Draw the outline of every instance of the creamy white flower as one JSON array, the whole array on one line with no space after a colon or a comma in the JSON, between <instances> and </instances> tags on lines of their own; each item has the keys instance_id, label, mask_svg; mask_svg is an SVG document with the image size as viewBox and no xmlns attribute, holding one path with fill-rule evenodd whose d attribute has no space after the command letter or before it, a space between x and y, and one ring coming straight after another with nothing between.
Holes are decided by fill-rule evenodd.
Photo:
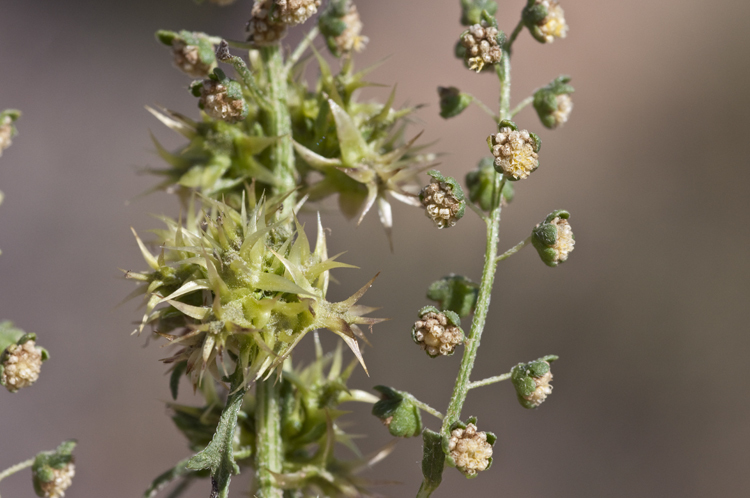
<instances>
[{"instance_id":1,"label":"creamy white flower","mask_svg":"<svg viewBox=\"0 0 750 498\"><path fill-rule=\"evenodd\" d=\"M461 43L467 50L466 56L470 69L480 72L485 64L495 64L500 62L502 58L502 51L497 41L498 30L493 27L485 27L480 24L475 24L470 27L467 33L462 36Z\"/></svg>"},{"instance_id":2,"label":"creamy white flower","mask_svg":"<svg viewBox=\"0 0 750 498\"><path fill-rule=\"evenodd\" d=\"M429 312L422 315L418 321L414 324L414 338L430 356L449 355L454 351L455 347L463 342L463 334L460 328L450 323L445 314L432 312Z\"/></svg>"},{"instance_id":3,"label":"creamy white flower","mask_svg":"<svg viewBox=\"0 0 750 498\"><path fill-rule=\"evenodd\" d=\"M42 352L41 348L37 347L35 341L30 340L20 345L14 344L8 347L4 356L2 376L2 383L10 392L14 392L22 388L30 386L38 380L42 362Z\"/></svg>"},{"instance_id":4,"label":"creamy white flower","mask_svg":"<svg viewBox=\"0 0 750 498\"><path fill-rule=\"evenodd\" d=\"M466 475L472 476L488 467L493 452L491 444L487 440L487 434L484 432L479 432L474 424L469 423L466 429L457 428L452 431L449 443L450 455L459 470Z\"/></svg>"},{"instance_id":5,"label":"creamy white flower","mask_svg":"<svg viewBox=\"0 0 750 498\"><path fill-rule=\"evenodd\" d=\"M491 137L492 152L495 159L495 165L503 170L506 177L518 180L527 178L538 166L538 155L535 151L536 145L534 140L527 130L516 131L509 127L502 127L499 132Z\"/></svg>"}]
</instances>

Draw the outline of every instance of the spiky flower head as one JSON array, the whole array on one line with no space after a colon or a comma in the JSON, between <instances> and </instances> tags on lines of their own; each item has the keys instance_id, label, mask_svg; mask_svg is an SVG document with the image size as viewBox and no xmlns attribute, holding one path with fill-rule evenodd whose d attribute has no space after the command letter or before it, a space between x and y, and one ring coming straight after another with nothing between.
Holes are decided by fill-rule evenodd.
<instances>
[{"instance_id":1,"label":"spiky flower head","mask_svg":"<svg viewBox=\"0 0 750 498\"><path fill-rule=\"evenodd\" d=\"M407 393L402 392L386 386L379 385L373 388L381 394L381 399L373 406L372 414L380 419L394 437L414 437L420 435L423 427L420 410L413 402L413 397Z\"/></svg>"},{"instance_id":2,"label":"spiky flower head","mask_svg":"<svg viewBox=\"0 0 750 498\"><path fill-rule=\"evenodd\" d=\"M251 13L251 17L246 26L247 41L259 47L273 45L278 43L286 36L287 30L287 24L282 21L272 13L274 5L273 0L255 0Z\"/></svg>"},{"instance_id":3,"label":"spiky flower head","mask_svg":"<svg viewBox=\"0 0 750 498\"><path fill-rule=\"evenodd\" d=\"M506 179L513 181L524 179L539 167L538 155L541 145L541 141L537 135L526 130L519 131L517 126L511 121L505 120L500 123L498 133L489 137L487 141L495 160L494 162L496 171L504 174Z\"/></svg>"},{"instance_id":4,"label":"spiky flower head","mask_svg":"<svg viewBox=\"0 0 750 498\"><path fill-rule=\"evenodd\" d=\"M190 88L194 95L199 96L199 107L207 114L214 119L234 123L245 119L249 112L249 107L244 97L241 85L237 82L228 78L222 70L216 68L209 78L195 84Z\"/></svg>"},{"instance_id":5,"label":"spiky flower head","mask_svg":"<svg viewBox=\"0 0 750 498\"><path fill-rule=\"evenodd\" d=\"M480 207L483 211L490 211L493 206L493 201L497 202L495 189L496 175L497 173L494 167L494 158L486 157L480 160L476 169L469 172L466 176L465 181L469 191L469 199ZM515 195L515 191L511 182L505 182L502 192L502 203L505 205L513 201Z\"/></svg>"},{"instance_id":6,"label":"spiky flower head","mask_svg":"<svg viewBox=\"0 0 750 498\"><path fill-rule=\"evenodd\" d=\"M420 200L425 209L426 216L433 220L433 221L439 229L455 226L458 220L463 217L465 210L465 197L462 189L459 183L453 177L445 177L437 171L431 170L427 174L432 177L431 183L424 187L419 195Z\"/></svg>"},{"instance_id":7,"label":"spiky flower head","mask_svg":"<svg viewBox=\"0 0 750 498\"><path fill-rule=\"evenodd\" d=\"M474 70L478 73L487 65L497 64L502 60L503 54L499 37L500 33L496 27L484 22L472 25L461 35L460 42L465 49L464 59L470 70Z\"/></svg>"},{"instance_id":8,"label":"spiky flower head","mask_svg":"<svg viewBox=\"0 0 750 498\"><path fill-rule=\"evenodd\" d=\"M20 111L10 109L0 112L0 156L2 156L2 152L12 144L12 139L17 133L14 123L21 115Z\"/></svg>"},{"instance_id":9,"label":"spiky flower head","mask_svg":"<svg viewBox=\"0 0 750 498\"><path fill-rule=\"evenodd\" d=\"M49 358L48 351L36 345L36 334L24 332L16 327L9 321L0 322L0 385L4 386L9 392L13 393L23 388L28 387L38 380L42 363Z\"/></svg>"},{"instance_id":10,"label":"spiky flower head","mask_svg":"<svg viewBox=\"0 0 750 498\"><path fill-rule=\"evenodd\" d=\"M568 221L570 213L564 210L555 210L547 216L543 222L536 225L532 232L531 242L537 250L543 262L549 266L554 267L561 263L565 262L574 248L575 242L574 235Z\"/></svg>"},{"instance_id":11,"label":"spiky flower head","mask_svg":"<svg viewBox=\"0 0 750 498\"><path fill-rule=\"evenodd\" d=\"M553 355L549 355L528 363L520 363L512 368L511 373L511 380L516 390L518 399L520 403L524 408L531 409L538 407L552 392L552 387L550 383L553 377L549 364L559 358Z\"/></svg>"},{"instance_id":12,"label":"spiky flower head","mask_svg":"<svg viewBox=\"0 0 750 498\"><path fill-rule=\"evenodd\" d=\"M319 28L325 39L330 52L337 57L348 54L354 51L358 52L362 51L369 40L366 36L361 35L363 25L356 6L351 0L331 0L319 20Z\"/></svg>"},{"instance_id":13,"label":"spiky flower head","mask_svg":"<svg viewBox=\"0 0 750 498\"><path fill-rule=\"evenodd\" d=\"M415 343L419 345L432 358L451 355L455 352L455 348L464 342L464 334L460 326L460 318L455 312L448 310L441 311L433 306L426 306L419 311L419 318L412 328L412 337Z\"/></svg>"},{"instance_id":14,"label":"spiky flower head","mask_svg":"<svg viewBox=\"0 0 750 498\"><path fill-rule=\"evenodd\" d=\"M570 95L574 90L569 83L571 79L569 76L560 76L554 80L548 85L535 92L533 104L544 126L548 128L553 129L565 123L568 119L573 107L572 99Z\"/></svg>"},{"instance_id":15,"label":"spiky flower head","mask_svg":"<svg viewBox=\"0 0 750 498\"><path fill-rule=\"evenodd\" d=\"M36 493L39 497L52 498L63 497L67 489L71 486L73 478L75 474L75 467L72 452L76 445L76 441L70 440L62 443L56 450L48 452L42 452L37 455L32 466L32 476L34 488Z\"/></svg>"},{"instance_id":16,"label":"spiky flower head","mask_svg":"<svg viewBox=\"0 0 750 498\"><path fill-rule=\"evenodd\" d=\"M206 78L216 66L216 59L212 43L204 33L184 31L177 32L162 30L156 33L157 38L162 44L172 47L174 58L174 63L176 67L192 77L199 78Z\"/></svg>"},{"instance_id":17,"label":"spiky flower head","mask_svg":"<svg viewBox=\"0 0 750 498\"><path fill-rule=\"evenodd\" d=\"M323 0L274 0L276 7L274 14L284 23L290 26L304 23L306 21L316 13Z\"/></svg>"},{"instance_id":18,"label":"spiky flower head","mask_svg":"<svg viewBox=\"0 0 750 498\"><path fill-rule=\"evenodd\" d=\"M453 424L450 431L450 437L444 439L443 446L446 453L446 462L460 471L468 478L475 478L479 472L489 469L492 463L493 447L497 438L493 433L489 432L478 431L475 417L471 417L466 424L460 421Z\"/></svg>"},{"instance_id":19,"label":"spiky flower head","mask_svg":"<svg viewBox=\"0 0 750 498\"><path fill-rule=\"evenodd\" d=\"M480 23L483 17L481 12L486 11L491 16L495 16L498 6L494 0L461 0L461 8L462 12L460 21L462 25L469 26Z\"/></svg>"},{"instance_id":20,"label":"spiky flower head","mask_svg":"<svg viewBox=\"0 0 750 498\"><path fill-rule=\"evenodd\" d=\"M557 1L553 0L529 0L527 6L523 9L522 16L524 23L528 28L534 38L541 43L552 43L555 38L565 38L568 30L568 26L565 20L563 10Z\"/></svg>"},{"instance_id":21,"label":"spiky flower head","mask_svg":"<svg viewBox=\"0 0 750 498\"><path fill-rule=\"evenodd\" d=\"M323 229L318 219L318 241L313 252L301 224L295 219L281 218L277 211L282 199L257 203L250 188L247 202L240 212L221 202L203 199L208 214L201 220L192 209L184 225L168 218L162 218L168 229L158 231L158 244L162 249L159 257L152 255L140 239L136 239L151 271L139 273L127 272L126 277L143 282L138 294L146 294L146 312L137 332L150 323L156 333L181 348L173 356L162 360L166 363L186 362L186 372L197 386L207 369L218 380L228 372L224 352L229 352L230 360L245 372L245 380L257 379L270 375L308 332L325 327L341 337L364 366L357 339L365 337L359 325L372 325L384 320L362 317L374 309L355 304L371 285L371 281L344 302L332 303L326 300L329 269L352 266L328 257Z\"/></svg>"},{"instance_id":22,"label":"spiky flower head","mask_svg":"<svg viewBox=\"0 0 750 498\"><path fill-rule=\"evenodd\" d=\"M323 180L311 186L308 191L312 200L319 200L335 193L339 193L339 205L344 215L350 218L357 216L359 224L372 207L377 204L380 220L390 238L392 223L392 212L386 193L402 202L416 206L422 205L418 197L419 186L416 182L419 173L430 167L435 156L431 154L415 154L420 148L413 146L421 133L405 143L401 143L403 128L402 119L414 110L410 109L396 111L391 108L395 95L394 91L385 105L369 108L355 102L344 104L343 99L327 99L318 112L318 119L327 118L328 111L332 116L334 125L330 131L334 140L330 144L323 136L322 145L313 142L306 145L294 141L295 150L307 165L326 176ZM360 75L356 75L346 82L339 82L349 91L366 85L359 80ZM334 157L327 157L310 148L319 148ZM338 93L332 80L327 89Z\"/></svg>"}]
</instances>

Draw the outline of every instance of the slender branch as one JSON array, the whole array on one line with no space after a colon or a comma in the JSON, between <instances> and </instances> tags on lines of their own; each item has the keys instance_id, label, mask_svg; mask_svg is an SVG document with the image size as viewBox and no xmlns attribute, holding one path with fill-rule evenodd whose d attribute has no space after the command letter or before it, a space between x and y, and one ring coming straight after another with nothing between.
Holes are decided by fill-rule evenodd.
<instances>
[{"instance_id":1,"label":"slender branch","mask_svg":"<svg viewBox=\"0 0 750 498\"><path fill-rule=\"evenodd\" d=\"M271 103L258 86L254 76L242 58L229 54L229 44L223 39L216 50L217 59L232 66L241 78L250 92L252 96L263 108L267 110L271 107Z\"/></svg>"},{"instance_id":2,"label":"slender branch","mask_svg":"<svg viewBox=\"0 0 750 498\"><path fill-rule=\"evenodd\" d=\"M535 97L528 97L521 102L510 112L512 118L527 106L533 102L534 98Z\"/></svg>"},{"instance_id":3,"label":"slender branch","mask_svg":"<svg viewBox=\"0 0 750 498\"><path fill-rule=\"evenodd\" d=\"M511 377L511 373L506 373L504 374L484 379L479 381L471 382L468 387L468 389L472 389L488 385L506 380Z\"/></svg>"},{"instance_id":4,"label":"slender branch","mask_svg":"<svg viewBox=\"0 0 750 498\"><path fill-rule=\"evenodd\" d=\"M498 262L508 258L522 249L531 242L531 235L528 238L519 243L496 258L496 262Z\"/></svg>"},{"instance_id":5,"label":"slender branch","mask_svg":"<svg viewBox=\"0 0 750 498\"><path fill-rule=\"evenodd\" d=\"M468 201L467 204L482 220L486 223L488 219L482 210L472 202Z\"/></svg>"},{"instance_id":6,"label":"slender branch","mask_svg":"<svg viewBox=\"0 0 750 498\"><path fill-rule=\"evenodd\" d=\"M519 20L519 21L511 35L507 41L505 46L505 50L510 55L512 51L512 46L516 39L523 29L524 25L523 20Z\"/></svg>"},{"instance_id":7,"label":"slender branch","mask_svg":"<svg viewBox=\"0 0 750 498\"><path fill-rule=\"evenodd\" d=\"M473 103L474 103L487 114L495 121L497 121L498 117L496 113L478 98L470 94L466 94L471 98Z\"/></svg>"},{"instance_id":8,"label":"slender branch","mask_svg":"<svg viewBox=\"0 0 750 498\"><path fill-rule=\"evenodd\" d=\"M307 49L314 41L317 37L319 33L318 27L314 27L300 42L293 52L290 54L284 67L284 73L288 74L292 67L296 64Z\"/></svg>"},{"instance_id":9,"label":"slender branch","mask_svg":"<svg viewBox=\"0 0 750 498\"><path fill-rule=\"evenodd\" d=\"M432 415L441 420L444 418L443 414L426 404L426 403L422 402L409 393L403 393L404 397L406 397L415 405L422 410Z\"/></svg>"},{"instance_id":10,"label":"slender branch","mask_svg":"<svg viewBox=\"0 0 750 498\"><path fill-rule=\"evenodd\" d=\"M34 458L30 459L12 466L4 471L0 472L0 481L7 477L16 473L24 469L32 466L35 460Z\"/></svg>"}]
</instances>

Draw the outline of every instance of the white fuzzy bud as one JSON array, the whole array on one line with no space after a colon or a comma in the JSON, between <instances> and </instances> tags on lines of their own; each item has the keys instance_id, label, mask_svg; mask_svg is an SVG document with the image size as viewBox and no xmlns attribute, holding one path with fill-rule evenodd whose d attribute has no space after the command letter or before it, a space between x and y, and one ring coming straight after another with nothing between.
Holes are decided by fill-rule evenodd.
<instances>
[{"instance_id":1,"label":"white fuzzy bud","mask_svg":"<svg viewBox=\"0 0 750 498\"><path fill-rule=\"evenodd\" d=\"M423 314L414 326L414 337L416 341L430 356L447 355L451 354L457 346L463 342L463 334L459 327L451 324L444 313L427 312Z\"/></svg>"},{"instance_id":2,"label":"white fuzzy bud","mask_svg":"<svg viewBox=\"0 0 750 498\"><path fill-rule=\"evenodd\" d=\"M553 0L541 0L536 3L544 5L547 9L548 14L538 25L541 32L544 37L546 43L552 43L555 38L566 38L568 27L564 17L564 12L557 1Z\"/></svg>"},{"instance_id":3,"label":"white fuzzy bud","mask_svg":"<svg viewBox=\"0 0 750 498\"><path fill-rule=\"evenodd\" d=\"M508 127L502 127L499 132L491 137L492 154L495 158L495 163L496 169L500 168L507 177L515 180L526 179L538 166L538 155L535 151L536 146L535 141L527 130L516 131Z\"/></svg>"},{"instance_id":4,"label":"white fuzzy bud","mask_svg":"<svg viewBox=\"0 0 750 498\"><path fill-rule=\"evenodd\" d=\"M474 24L461 38L461 43L466 49L466 56L470 69L480 72L485 64L495 64L500 62L502 58L502 50L497 41L498 31L495 27L485 27L480 24Z\"/></svg>"},{"instance_id":5,"label":"white fuzzy bud","mask_svg":"<svg viewBox=\"0 0 750 498\"><path fill-rule=\"evenodd\" d=\"M322 2L321 0L274 0L278 9L278 16L282 22L290 26L304 23L306 21L316 13Z\"/></svg>"},{"instance_id":6,"label":"white fuzzy bud","mask_svg":"<svg viewBox=\"0 0 750 498\"><path fill-rule=\"evenodd\" d=\"M457 199L453 193L453 188L450 184L433 179L433 181L422 189L420 196L422 203L425 208L426 215L434 221L438 228L453 227L461 216L457 216L461 207L461 201Z\"/></svg>"},{"instance_id":7,"label":"white fuzzy bud","mask_svg":"<svg viewBox=\"0 0 750 498\"><path fill-rule=\"evenodd\" d=\"M219 81L210 80L204 80L201 90L200 104L203 109L208 115L217 120L223 120L231 123L236 122L244 118L245 102L241 99L230 99L227 94L227 87Z\"/></svg>"},{"instance_id":8,"label":"white fuzzy bud","mask_svg":"<svg viewBox=\"0 0 750 498\"><path fill-rule=\"evenodd\" d=\"M52 469L54 476L53 480L46 482L41 482L40 485L44 498L57 498L65 496L65 491L71 486L73 478L75 474L75 466L72 462L67 464L63 468L57 469Z\"/></svg>"},{"instance_id":9,"label":"white fuzzy bud","mask_svg":"<svg viewBox=\"0 0 750 498\"><path fill-rule=\"evenodd\" d=\"M450 455L459 470L467 476L472 476L481 471L485 470L489 465L493 452L491 444L487 440L487 434L484 432L479 432L474 424L470 423L465 429L457 428L452 431L449 443L449 447Z\"/></svg>"},{"instance_id":10,"label":"white fuzzy bud","mask_svg":"<svg viewBox=\"0 0 750 498\"><path fill-rule=\"evenodd\" d=\"M14 344L10 345L5 351L1 382L10 392L15 392L21 388L28 387L38 380L39 375L43 359L42 356L42 349L36 346L35 340L30 340L20 345Z\"/></svg>"}]
</instances>

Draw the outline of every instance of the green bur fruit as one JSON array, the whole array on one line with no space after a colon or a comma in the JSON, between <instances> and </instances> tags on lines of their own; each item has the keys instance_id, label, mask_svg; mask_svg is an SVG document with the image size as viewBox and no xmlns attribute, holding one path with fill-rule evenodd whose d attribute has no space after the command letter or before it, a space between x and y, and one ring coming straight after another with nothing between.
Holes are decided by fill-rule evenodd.
<instances>
[{"instance_id":1,"label":"green bur fruit","mask_svg":"<svg viewBox=\"0 0 750 498\"><path fill-rule=\"evenodd\" d=\"M218 379L223 379L229 359L245 372L244 382L269 377L307 333L325 327L341 337L364 366L357 339L365 337L359 325L373 325L384 320L362 317L374 309L355 304L372 284L372 280L347 300L333 304L325 299L331 269L352 266L336 261L337 256L328 258L323 228L318 219L318 240L313 252L302 226L296 219L279 218L278 209L280 200L256 203L250 192L246 207L239 212L220 202L204 199L204 205L209 212L201 221L191 206L185 225L165 217L161 218L168 228L155 231L162 252L157 256L152 255L141 240L135 236L150 270L145 272L127 272L125 276L143 284L132 295L146 295L146 311L137 332L151 324L157 334L181 348L173 356L162 360L166 363L186 362L186 372L197 387L206 371Z\"/></svg>"},{"instance_id":2,"label":"green bur fruit","mask_svg":"<svg viewBox=\"0 0 750 498\"><path fill-rule=\"evenodd\" d=\"M399 437L413 437L418 436L421 432L423 427L419 408L412 402L408 393L403 393L389 387L380 385L373 388L381 394L381 400L376 403L373 407L372 414L379 418L388 428L392 436Z\"/></svg>"}]
</instances>

